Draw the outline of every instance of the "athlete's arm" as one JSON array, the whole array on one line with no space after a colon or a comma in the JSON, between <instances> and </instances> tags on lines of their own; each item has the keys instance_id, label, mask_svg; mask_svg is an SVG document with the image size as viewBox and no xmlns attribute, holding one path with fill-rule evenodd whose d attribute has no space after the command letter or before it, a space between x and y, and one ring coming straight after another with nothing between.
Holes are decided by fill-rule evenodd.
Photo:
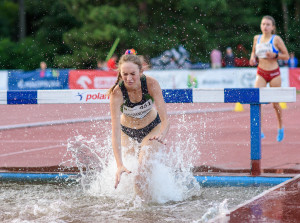
<instances>
[{"instance_id":1,"label":"athlete's arm","mask_svg":"<svg viewBox=\"0 0 300 223\"><path fill-rule=\"evenodd\" d=\"M255 66L257 63L255 53L255 48L258 36L257 34L256 36L254 36L253 44L252 49L251 56L249 62L249 63L251 66Z\"/></svg>"},{"instance_id":2,"label":"athlete's arm","mask_svg":"<svg viewBox=\"0 0 300 223\"><path fill-rule=\"evenodd\" d=\"M113 152L116 160L117 166L116 179L115 183L115 187L116 189L120 181L121 175L124 172L131 173L124 166L122 160L121 139L121 132L120 117L121 113L120 111L120 107L123 101L122 94L122 93L119 88L120 87L116 87L110 96L110 110L111 114L112 132L112 142Z\"/></svg>"},{"instance_id":3,"label":"athlete's arm","mask_svg":"<svg viewBox=\"0 0 300 223\"><path fill-rule=\"evenodd\" d=\"M279 49L279 53L278 54L277 59L286 60L290 59L289 58L289 54L287 49L281 37L280 36L276 36L274 40L274 44L277 49ZM277 54L273 55L275 59L276 55Z\"/></svg>"},{"instance_id":4,"label":"athlete's arm","mask_svg":"<svg viewBox=\"0 0 300 223\"><path fill-rule=\"evenodd\" d=\"M170 124L167 116L167 111L165 102L163 97L161 88L158 82L158 81L151 77L147 77L147 84L149 93L154 99L155 105L161 120L161 127L158 135L151 137L150 140L151 140L155 139L164 144L166 144L165 141L166 136L168 132Z\"/></svg>"}]
</instances>

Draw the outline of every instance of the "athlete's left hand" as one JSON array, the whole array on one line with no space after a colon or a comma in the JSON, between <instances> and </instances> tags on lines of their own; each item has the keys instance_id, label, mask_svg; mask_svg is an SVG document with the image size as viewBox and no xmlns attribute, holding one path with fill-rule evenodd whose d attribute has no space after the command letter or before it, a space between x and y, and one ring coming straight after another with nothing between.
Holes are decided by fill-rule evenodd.
<instances>
[{"instance_id":1,"label":"athlete's left hand","mask_svg":"<svg viewBox=\"0 0 300 223\"><path fill-rule=\"evenodd\" d=\"M150 141L155 140L156 140L164 145L166 145L166 143L164 139L161 135L156 135L149 138Z\"/></svg>"}]
</instances>

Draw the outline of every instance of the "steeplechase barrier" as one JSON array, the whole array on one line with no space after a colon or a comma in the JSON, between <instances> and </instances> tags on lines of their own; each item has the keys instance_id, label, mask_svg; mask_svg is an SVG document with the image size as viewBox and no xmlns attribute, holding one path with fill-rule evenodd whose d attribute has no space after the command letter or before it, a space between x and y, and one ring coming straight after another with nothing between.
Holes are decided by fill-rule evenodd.
<instances>
[{"instance_id":1,"label":"steeplechase barrier","mask_svg":"<svg viewBox=\"0 0 300 223\"><path fill-rule=\"evenodd\" d=\"M251 147L250 151L251 159L251 176L259 176L261 172L261 104L264 104L276 102L296 102L296 88L292 87L285 88L231 88L209 89L164 89L163 92L164 99L166 103L233 103L250 104L250 135ZM97 89L83 90L79 89L77 90L45 90L23 91L12 91L0 90L0 105L33 104L78 104L101 103L109 103L109 96L106 95L107 89Z\"/></svg>"}]
</instances>

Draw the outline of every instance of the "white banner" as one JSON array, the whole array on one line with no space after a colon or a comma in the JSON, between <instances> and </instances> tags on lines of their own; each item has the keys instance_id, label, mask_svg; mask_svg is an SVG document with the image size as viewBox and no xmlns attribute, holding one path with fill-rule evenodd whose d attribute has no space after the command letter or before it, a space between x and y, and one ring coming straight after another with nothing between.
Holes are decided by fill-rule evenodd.
<instances>
[{"instance_id":1,"label":"white banner","mask_svg":"<svg viewBox=\"0 0 300 223\"><path fill-rule=\"evenodd\" d=\"M187 88L187 79L189 70L180 70L176 69L178 70L148 70L144 72L147 75L154 77L159 83L162 89L170 89L183 88Z\"/></svg>"},{"instance_id":2,"label":"white banner","mask_svg":"<svg viewBox=\"0 0 300 223\"><path fill-rule=\"evenodd\" d=\"M5 71L0 71L0 90L8 90L8 71L4 70Z\"/></svg>"},{"instance_id":3,"label":"white banner","mask_svg":"<svg viewBox=\"0 0 300 223\"><path fill-rule=\"evenodd\" d=\"M196 88L253 88L255 83L256 78L257 68L222 68L220 69L192 70L157 70L145 71L145 74L154 77L160 84L162 89L177 89L193 87ZM289 87L289 82L288 67L280 67L282 82L282 87Z\"/></svg>"}]
</instances>

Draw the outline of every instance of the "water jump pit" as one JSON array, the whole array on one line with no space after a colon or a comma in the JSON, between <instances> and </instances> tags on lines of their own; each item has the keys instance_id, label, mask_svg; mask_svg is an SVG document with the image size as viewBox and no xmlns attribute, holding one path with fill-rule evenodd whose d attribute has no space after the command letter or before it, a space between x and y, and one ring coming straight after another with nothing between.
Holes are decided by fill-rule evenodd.
<instances>
[{"instance_id":1,"label":"water jump pit","mask_svg":"<svg viewBox=\"0 0 300 223\"><path fill-rule=\"evenodd\" d=\"M4 222L20 222L24 221L45 222L67 222L71 221L92 222L230 222L243 222L253 218L262 222L294 220L300 215L294 207L299 207L299 183L297 159L293 153L299 145L290 137L296 137L296 128L287 137L290 146L280 144L275 147L267 137L262 157L271 157L272 162L262 158L262 167L260 176L251 176L249 146L249 108L244 105L246 112L237 114L232 111L233 104L192 104L168 104L169 116L175 127L171 130L171 137L175 142L171 146L173 164L169 167L156 165L153 188L153 199L149 202L145 202L134 195L132 184L133 177L124 175L122 179L123 187L113 190L114 172L113 165L109 166L110 159L104 162L102 158L111 155L108 147L110 123L107 105L102 104L76 105L18 105L2 107L9 116L1 118L2 128L0 132L2 150L0 156L1 203L5 203L0 211L0 219ZM289 157L281 157L282 164L273 158L284 148L290 152ZM299 112L298 107L290 107L288 116L292 117ZM272 126L266 123L263 131L271 137ZM288 126L298 128L294 120L286 121ZM85 148L90 154L79 154L76 150ZM233 153L239 153L237 161L233 161ZM226 138L235 135L235 139L228 142ZM275 209L278 214L270 214L270 209ZM290 194L294 195L290 199L284 198ZM41 114L30 118L32 113ZM225 130L230 127L230 136ZM268 150L269 146L272 150L272 156ZM224 150L232 154L225 155ZM278 201L274 201L274 197L278 197ZM264 114L269 113L268 107Z\"/></svg>"}]
</instances>

